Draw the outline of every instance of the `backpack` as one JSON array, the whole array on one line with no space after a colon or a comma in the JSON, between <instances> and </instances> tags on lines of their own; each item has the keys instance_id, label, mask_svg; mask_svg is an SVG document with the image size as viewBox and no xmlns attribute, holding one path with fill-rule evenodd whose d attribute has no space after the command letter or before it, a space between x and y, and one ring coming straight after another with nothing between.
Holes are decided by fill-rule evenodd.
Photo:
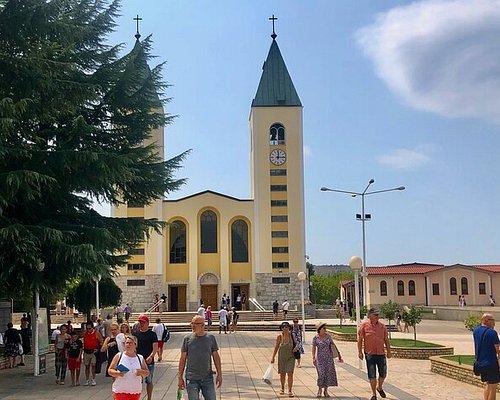
<instances>
[{"instance_id":1,"label":"backpack","mask_svg":"<svg viewBox=\"0 0 500 400\"><path fill-rule=\"evenodd\" d=\"M162 341L167 343L170 338L170 332L167 327L163 324L164 330L162 336Z\"/></svg>"}]
</instances>

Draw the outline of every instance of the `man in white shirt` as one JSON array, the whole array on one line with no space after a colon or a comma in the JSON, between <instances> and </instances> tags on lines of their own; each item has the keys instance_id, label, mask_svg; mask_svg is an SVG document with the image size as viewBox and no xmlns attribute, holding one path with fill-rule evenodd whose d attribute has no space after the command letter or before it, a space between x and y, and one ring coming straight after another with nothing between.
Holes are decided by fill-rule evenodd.
<instances>
[{"instance_id":1,"label":"man in white shirt","mask_svg":"<svg viewBox=\"0 0 500 400\"><path fill-rule=\"evenodd\" d=\"M282 303L284 319L286 319L290 304L287 299Z\"/></svg>"},{"instance_id":2,"label":"man in white shirt","mask_svg":"<svg viewBox=\"0 0 500 400\"><path fill-rule=\"evenodd\" d=\"M57 326L56 329L53 330L51 337L52 342L55 342L56 337L61 333L60 328L61 327Z\"/></svg>"},{"instance_id":3,"label":"man in white shirt","mask_svg":"<svg viewBox=\"0 0 500 400\"><path fill-rule=\"evenodd\" d=\"M204 320L205 318L205 309L204 304L201 304L197 311L197 314L203 318Z\"/></svg>"},{"instance_id":4,"label":"man in white shirt","mask_svg":"<svg viewBox=\"0 0 500 400\"><path fill-rule=\"evenodd\" d=\"M163 339L163 335L165 328L160 318L156 318L156 324L153 328L153 331L156 333L158 341L158 362L162 361L163 346L164 344Z\"/></svg>"}]
</instances>

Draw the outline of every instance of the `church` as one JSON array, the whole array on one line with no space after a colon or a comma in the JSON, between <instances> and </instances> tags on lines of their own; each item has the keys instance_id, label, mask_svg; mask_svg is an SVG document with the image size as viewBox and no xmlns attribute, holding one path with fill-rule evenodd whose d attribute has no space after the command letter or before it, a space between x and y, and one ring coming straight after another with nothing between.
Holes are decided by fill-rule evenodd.
<instances>
[{"instance_id":1,"label":"church","mask_svg":"<svg viewBox=\"0 0 500 400\"><path fill-rule=\"evenodd\" d=\"M201 302L213 309L220 308L222 295L227 294L233 305L238 295L244 294L247 300L253 298L266 309L270 309L274 299L281 303L288 299L293 309L301 303L301 284L297 274L305 269L305 211L304 202L303 107L278 46L273 28L272 40L255 96L251 102L249 121L251 172L251 194L249 199L239 199L227 194L208 190L180 198L161 198L146 207L136 207L130 203L112 208L113 217L154 218L168 222L168 226L160 235L152 231L150 239L141 246L130 250L128 265L119 269L115 281L123 291L122 302L131 304L135 311L143 311L152 305L155 294L167 294L167 311L195 311ZM155 142L162 157L164 148L164 127L151 131L150 141Z\"/></svg>"}]
</instances>

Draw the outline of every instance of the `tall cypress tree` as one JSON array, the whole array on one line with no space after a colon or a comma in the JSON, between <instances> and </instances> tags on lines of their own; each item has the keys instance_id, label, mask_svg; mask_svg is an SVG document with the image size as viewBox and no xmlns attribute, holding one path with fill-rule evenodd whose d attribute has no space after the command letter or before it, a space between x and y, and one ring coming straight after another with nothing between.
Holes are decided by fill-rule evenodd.
<instances>
[{"instance_id":1,"label":"tall cypress tree","mask_svg":"<svg viewBox=\"0 0 500 400\"><path fill-rule=\"evenodd\" d=\"M8 293L27 294L35 288L46 294L59 290L70 280L76 278L89 279L97 274L108 275L119 265L126 261L124 251L144 240L152 230L162 230L163 222L151 219L105 218L92 209L92 199L116 205L125 202L146 205L183 185L184 179L175 179L173 174L181 165L186 152L165 162L160 158L155 144L143 145L153 128L171 123L172 117L163 113L161 106L169 101L163 96L167 86L162 80L161 65L151 69L147 66L151 56L151 40L138 41L130 53L120 57L121 46L111 46L106 43L107 36L114 28L119 6L119 1L91 0L0 0L0 284Z\"/></svg>"}]
</instances>

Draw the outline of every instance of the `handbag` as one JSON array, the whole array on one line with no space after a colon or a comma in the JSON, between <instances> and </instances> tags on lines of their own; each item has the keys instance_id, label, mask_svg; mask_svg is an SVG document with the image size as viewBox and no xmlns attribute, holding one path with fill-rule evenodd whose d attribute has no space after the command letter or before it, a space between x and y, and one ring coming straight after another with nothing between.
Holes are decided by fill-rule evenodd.
<instances>
[{"instance_id":1,"label":"handbag","mask_svg":"<svg viewBox=\"0 0 500 400\"><path fill-rule=\"evenodd\" d=\"M476 359L473 364L473 371L474 375L479 376L480 376L481 373L481 369L477 360L479 357L479 350L480 352L482 342L484 338L485 334L489 328L485 329L481 337L478 347L478 352L476 358Z\"/></svg>"},{"instance_id":2,"label":"handbag","mask_svg":"<svg viewBox=\"0 0 500 400\"><path fill-rule=\"evenodd\" d=\"M19 355L23 355L23 348L21 343L18 343L18 351Z\"/></svg>"},{"instance_id":3,"label":"handbag","mask_svg":"<svg viewBox=\"0 0 500 400\"><path fill-rule=\"evenodd\" d=\"M270 363L264 374L262 378L262 379L266 384L271 385L272 381L273 369L272 363L271 365Z\"/></svg>"},{"instance_id":4,"label":"handbag","mask_svg":"<svg viewBox=\"0 0 500 400\"><path fill-rule=\"evenodd\" d=\"M340 360L340 353L337 347L333 341L332 342L332 347L331 345L332 350L333 358L339 358Z\"/></svg>"}]
</instances>

